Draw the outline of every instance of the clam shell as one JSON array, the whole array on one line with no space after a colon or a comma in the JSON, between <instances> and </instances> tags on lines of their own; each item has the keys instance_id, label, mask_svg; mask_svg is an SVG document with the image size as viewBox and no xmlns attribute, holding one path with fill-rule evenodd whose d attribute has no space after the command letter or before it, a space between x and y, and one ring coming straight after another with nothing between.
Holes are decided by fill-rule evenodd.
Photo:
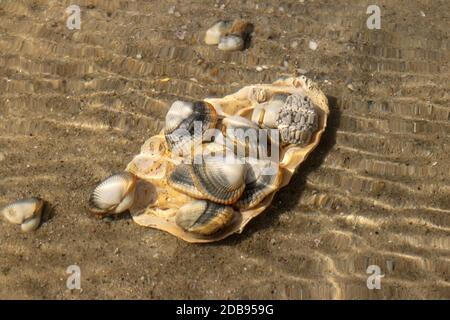
<instances>
[{"instance_id":1,"label":"clam shell","mask_svg":"<svg viewBox=\"0 0 450 320\"><path fill-rule=\"evenodd\" d=\"M43 208L45 203L42 199L38 198L29 198L20 200L8 205L1 209L1 213L5 218L5 219L11 223L21 225L22 232L27 232L35 230L39 226L41 219Z\"/></svg>"},{"instance_id":2,"label":"clam shell","mask_svg":"<svg viewBox=\"0 0 450 320\"><path fill-rule=\"evenodd\" d=\"M201 235L210 235L227 226L233 219L234 210L230 207L217 204L209 201L201 200L195 200L181 207L178 211L176 217L176 224L185 230L189 232Z\"/></svg>"},{"instance_id":3,"label":"clam shell","mask_svg":"<svg viewBox=\"0 0 450 320\"><path fill-rule=\"evenodd\" d=\"M226 34L230 29L232 25L232 21L227 20L223 20L217 22L211 27L207 30L205 36L204 40L206 44L211 45L215 45L219 44L220 38Z\"/></svg>"},{"instance_id":4,"label":"clam shell","mask_svg":"<svg viewBox=\"0 0 450 320\"><path fill-rule=\"evenodd\" d=\"M187 194L192 197L199 199L205 199L222 204L232 204L240 197L244 190L245 186L245 181L246 167L244 163L237 162L237 159L231 159L237 163L227 163L224 159L219 160L212 158L205 158L201 163L183 164L178 165L170 175L167 180L169 185L179 191Z\"/></svg>"},{"instance_id":5,"label":"clam shell","mask_svg":"<svg viewBox=\"0 0 450 320\"><path fill-rule=\"evenodd\" d=\"M280 170L278 164L269 160L255 160L255 163L249 165L249 169L246 178L246 186L244 192L235 205L241 209L249 209L253 208L261 202L268 195L277 190L282 180L282 170Z\"/></svg>"},{"instance_id":6,"label":"clam shell","mask_svg":"<svg viewBox=\"0 0 450 320\"><path fill-rule=\"evenodd\" d=\"M103 181L95 188L90 197L89 202L89 210L94 213L99 215L116 214L126 211L133 205L135 194L136 180L136 176L128 172L122 172L109 177Z\"/></svg>"},{"instance_id":7,"label":"clam shell","mask_svg":"<svg viewBox=\"0 0 450 320\"><path fill-rule=\"evenodd\" d=\"M172 152L179 152L184 153L189 152L192 147L192 144L197 142L202 141L203 135L207 130L215 127L218 119L218 115L212 104L202 101L191 102L177 101L173 103L168 112L165 119L165 126L164 130L167 143Z\"/></svg>"},{"instance_id":8,"label":"clam shell","mask_svg":"<svg viewBox=\"0 0 450 320\"><path fill-rule=\"evenodd\" d=\"M166 231L186 241L196 243L203 243L221 240L235 233L241 233L249 222L269 207L276 192L289 183L294 172L319 143L322 135L325 130L329 111L327 98L316 84L305 76L295 78L286 78L280 79L271 84L260 84L246 86L235 93L221 98L208 98L204 100L222 110L224 115L229 116L238 115L251 121L253 111L258 104L269 101L277 94L283 94L288 95L297 94L309 97L316 108L318 116L318 129L312 134L310 142L302 146L292 144L280 146L279 177L279 185L276 190L266 195L261 201L250 208L236 208L231 221L220 230L208 235L190 232L179 226L176 222L178 210L185 205L190 203L196 199L169 186L167 177L148 179L144 173L139 170L134 172L145 185L151 186L151 196L146 196L147 201L130 209L134 221L140 225L155 228ZM166 144L164 134L153 136L152 141L159 140L162 144ZM163 162L167 161L164 154L158 161ZM220 121L217 126L222 129Z\"/></svg>"}]
</instances>

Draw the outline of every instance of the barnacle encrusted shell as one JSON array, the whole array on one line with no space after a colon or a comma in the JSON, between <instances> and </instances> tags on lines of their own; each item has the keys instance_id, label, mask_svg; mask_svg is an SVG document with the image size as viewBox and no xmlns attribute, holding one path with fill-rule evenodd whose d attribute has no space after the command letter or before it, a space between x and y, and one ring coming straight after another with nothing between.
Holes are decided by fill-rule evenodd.
<instances>
[{"instance_id":1,"label":"barnacle encrusted shell","mask_svg":"<svg viewBox=\"0 0 450 320\"><path fill-rule=\"evenodd\" d=\"M186 193L171 187L168 178L174 170L181 170L183 179L187 179L186 185L195 187L199 191L192 178L192 169L185 163L186 167L178 167L184 160L176 155L172 154L164 136L164 132L151 138L144 144L140 154L131 161L126 170L137 176L136 197L134 205L130 208L134 221L141 225L166 231L188 242L200 243L217 241L225 238L234 233L242 233L247 223L269 207L276 192L288 184L295 171L318 144L326 126L329 111L327 98L314 82L303 76L295 78L285 78L278 80L271 84L260 84L246 86L235 93L221 98L208 98L203 100L212 106L223 116L239 116L251 121L253 110L260 104L270 101L274 96L279 95L308 97L317 115L317 129L311 133L310 141L302 145L286 143L279 146L278 175L268 178L253 171L246 171L246 186L253 184L254 189L248 188L249 194L242 193L237 201L224 208L225 216L217 215L218 224L224 227L213 232L193 232L195 212L211 212L212 207L206 208L208 200L201 200L195 195ZM240 118L234 118L230 123L245 126L246 121L239 121ZM223 121L218 121L216 128L225 132ZM246 199L251 200L253 196L263 198L251 203L241 200ZM265 167L267 163L257 163L255 169ZM156 168L164 168L164 175ZM179 214L188 211L189 215ZM217 203L213 206L224 206ZM145 167L146 162L151 168ZM201 227L208 224L200 223Z\"/></svg>"}]
</instances>

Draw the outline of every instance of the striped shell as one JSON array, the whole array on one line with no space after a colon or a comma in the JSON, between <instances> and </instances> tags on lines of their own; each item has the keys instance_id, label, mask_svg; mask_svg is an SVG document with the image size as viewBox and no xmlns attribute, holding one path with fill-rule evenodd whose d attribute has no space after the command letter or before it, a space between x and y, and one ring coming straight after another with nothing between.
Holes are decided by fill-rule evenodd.
<instances>
[{"instance_id":1,"label":"striped shell","mask_svg":"<svg viewBox=\"0 0 450 320\"><path fill-rule=\"evenodd\" d=\"M90 197L89 202L89 210L97 215L116 214L126 211L131 207L134 201L136 182L136 176L128 172L123 172L111 176L103 181L95 188Z\"/></svg>"}]
</instances>

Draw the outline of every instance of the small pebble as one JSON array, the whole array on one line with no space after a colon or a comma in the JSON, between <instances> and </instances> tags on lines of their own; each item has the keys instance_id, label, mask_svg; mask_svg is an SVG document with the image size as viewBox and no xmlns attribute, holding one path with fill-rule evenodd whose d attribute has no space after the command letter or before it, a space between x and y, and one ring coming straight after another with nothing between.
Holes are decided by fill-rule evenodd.
<instances>
[{"instance_id":1,"label":"small pebble","mask_svg":"<svg viewBox=\"0 0 450 320\"><path fill-rule=\"evenodd\" d=\"M257 66L256 69L256 71L260 72L264 70L263 69L261 66Z\"/></svg>"},{"instance_id":2,"label":"small pebble","mask_svg":"<svg viewBox=\"0 0 450 320\"><path fill-rule=\"evenodd\" d=\"M169 8L168 13L169 14L174 14L175 12L175 6L173 6Z\"/></svg>"},{"instance_id":3,"label":"small pebble","mask_svg":"<svg viewBox=\"0 0 450 320\"><path fill-rule=\"evenodd\" d=\"M141 54L137 54L136 57L138 59L142 59L142 55Z\"/></svg>"},{"instance_id":4,"label":"small pebble","mask_svg":"<svg viewBox=\"0 0 450 320\"><path fill-rule=\"evenodd\" d=\"M347 88L351 90L351 91L355 91L356 90L353 85L353 83L352 85L351 83L347 85Z\"/></svg>"},{"instance_id":5,"label":"small pebble","mask_svg":"<svg viewBox=\"0 0 450 320\"><path fill-rule=\"evenodd\" d=\"M318 43L312 40L310 40L309 43L309 48L312 50L316 50L318 46Z\"/></svg>"},{"instance_id":6,"label":"small pebble","mask_svg":"<svg viewBox=\"0 0 450 320\"><path fill-rule=\"evenodd\" d=\"M271 245L275 245L276 244L276 240L272 238L270 241Z\"/></svg>"},{"instance_id":7,"label":"small pebble","mask_svg":"<svg viewBox=\"0 0 450 320\"><path fill-rule=\"evenodd\" d=\"M184 40L185 39L186 31L182 30L184 31L180 30L177 30L175 33L176 37L180 40Z\"/></svg>"},{"instance_id":8,"label":"small pebble","mask_svg":"<svg viewBox=\"0 0 450 320\"><path fill-rule=\"evenodd\" d=\"M293 41L291 44L291 48L295 49L296 48L297 48L299 44L298 41Z\"/></svg>"}]
</instances>

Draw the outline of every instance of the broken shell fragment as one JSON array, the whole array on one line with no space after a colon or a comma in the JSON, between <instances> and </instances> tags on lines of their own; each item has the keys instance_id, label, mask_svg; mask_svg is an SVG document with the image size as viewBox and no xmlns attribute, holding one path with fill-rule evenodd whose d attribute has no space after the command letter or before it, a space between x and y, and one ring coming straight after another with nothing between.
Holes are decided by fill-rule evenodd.
<instances>
[{"instance_id":1,"label":"broken shell fragment","mask_svg":"<svg viewBox=\"0 0 450 320\"><path fill-rule=\"evenodd\" d=\"M99 215L116 214L121 213L129 209L133 204L135 195L136 181L137 180L136 176L128 172L125 172L113 175L101 182L94 190L89 199L89 210L94 213Z\"/></svg>"},{"instance_id":2,"label":"broken shell fragment","mask_svg":"<svg viewBox=\"0 0 450 320\"><path fill-rule=\"evenodd\" d=\"M30 198L28 199L23 199L15 202L3 208L1 212L5 219L11 223L21 225L21 230L24 232L29 232L37 229L40 223L43 209L45 203L42 199L38 198Z\"/></svg>"},{"instance_id":3,"label":"broken shell fragment","mask_svg":"<svg viewBox=\"0 0 450 320\"><path fill-rule=\"evenodd\" d=\"M195 200L179 208L176 217L176 222L178 226L189 232L205 235L210 235L225 227L233 220L234 210L230 207L217 204L209 201L201 200Z\"/></svg>"}]
</instances>

